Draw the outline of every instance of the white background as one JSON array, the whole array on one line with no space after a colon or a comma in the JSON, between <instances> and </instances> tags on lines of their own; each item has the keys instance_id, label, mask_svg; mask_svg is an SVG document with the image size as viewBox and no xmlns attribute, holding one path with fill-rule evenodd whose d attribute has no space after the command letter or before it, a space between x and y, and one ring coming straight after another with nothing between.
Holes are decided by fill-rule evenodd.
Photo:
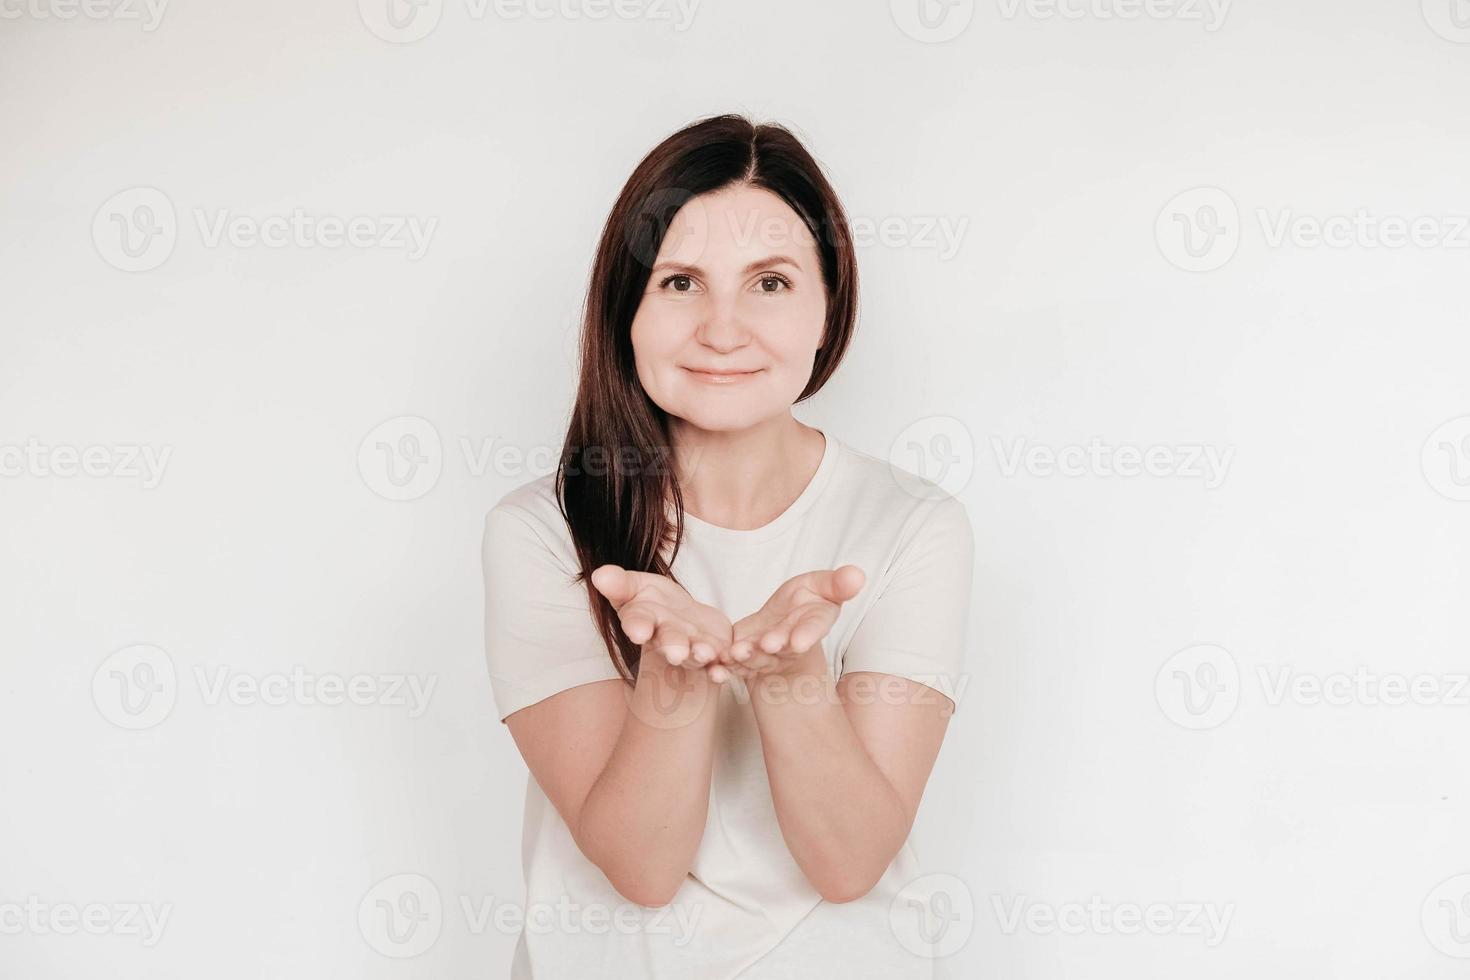
<instances>
[{"instance_id":1,"label":"white background","mask_svg":"<svg viewBox=\"0 0 1470 980\"><path fill-rule=\"evenodd\" d=\"M544 472L571 404L578 315L595 238L620 185L648 148L694 118L727 109L789 124L809 144L863 233L861 322L848 362L799 416L947 481L968 503L978 541L968 685L921 810L913 844L961 913L940 942L946 976L1013 978L1462 977L1470 962L1470 697L1465 629L1470 531L1470 354L1464 298L1470 214L1470 7L1437 1L1261 0L1212 9L1203 3L937 4L926 28L913 4L704 0L688 18L676 8L492 7L433 0L391 28L385 2L205 4L75 8L60 0L3 0L0 30L0 577L0 974L8 978L498 977L507 969L515 935L464 913L520 900L519 827L526 770L494 712L481 652L479 539L483 514L505 491ZM208 237L220 217L248 225L299 211L313 221L362 217L388 241L330 247L311 234L278 247ZM292 674L362 683L370 704L322 704L310 686L270 705L243 686ZM400 902L403 882L443 907L407 946L384 937L378 901ZM1104 449L1161 447L1151 475L1067 454L1094 441ZM377 446L417 434L425 464L398 489ZM389 235L395 215L433 229L420 256ZM128 259L117 220L166 233ZM160 936L117 908L130 902L169 914ZM424 706L389 688L395 674L435 685ZM1132 906L1161 917L1160 935L1109 917ZM1197 446L1229 461L1213 481L1187 462ZM1230 918L1222 937L1189 918L1194 905ZM97 902L101 935L62 928ZM95 450L91 474L67 469L65 448ZM1392 248L1393 226L1417 220L1421 240ZM151 481L132 449L170 455ZM1046 452L1083 462L1069 475L1045 468ZM1047 924L1092 901L1108 915ZM1335 246L1313 242L1314 224L1347 231Z\"/></svg>"}]
</instances>

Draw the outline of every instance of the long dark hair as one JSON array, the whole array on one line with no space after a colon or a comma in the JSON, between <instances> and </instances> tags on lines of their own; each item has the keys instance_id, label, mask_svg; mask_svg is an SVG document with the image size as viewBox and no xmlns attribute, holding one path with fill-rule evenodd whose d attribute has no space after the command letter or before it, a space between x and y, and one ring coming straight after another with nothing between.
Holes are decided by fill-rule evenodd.
<instances>
[{"instance_id":1,"label":"long dark hair","mask_svg":"<svg viewBox=\"0 0 1470 980\"><path fill-rule=\"evenodd\" d=\"M595 619L615 667L627 681L636 677L641 650L622 633L610 603L590 583L591 572L604 563L673 577L670 567L683 536L683 503L675 475L667 414L648 397L637 377L630 328L662 242L677 211L693 197L740 183L762 188L778 196L799 215L817 243L826 298L825 331L810 378L797 403L818 392L839 365L850 340L856 319L857 271L846 214L818 164L792 133L778 124L755 124L740 115L727 114L702 119L664 139L641 161L623 187L604 225L594 260L584 311L578 390L556 476L556 493L569 527Z\"/></svg>"}]
</instances>

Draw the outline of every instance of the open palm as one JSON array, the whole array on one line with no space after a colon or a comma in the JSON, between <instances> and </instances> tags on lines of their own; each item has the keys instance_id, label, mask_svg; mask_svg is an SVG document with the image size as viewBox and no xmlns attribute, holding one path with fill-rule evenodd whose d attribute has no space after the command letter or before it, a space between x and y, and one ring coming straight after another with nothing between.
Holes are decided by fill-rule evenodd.
<instances>
[{"instance_id":1,"label":"open palm","mask_svg":"<svg viewBox=\"0 0 1470 980\"><path fill-rule=\"evenodd\" d=\"M720 660L743 678L764 673L786 673L800 666L800 657L825 638L834 624L843 604L858 594L864 585L865 575L856 565L845 565L836 569L812 571L795 576L781 585L758 611L733 624L729 656Z\"/></svg>"},{"instance_id":2,"label":"open palm","mask_svg":"<svg viewBox=\"0 0 1470 980\"><path fill-rule=\"evenodd\" d=\"M645 650L652 649L674 666L701 668L728 654L732 633L731 621L719 609L696 601L678 584L666 576L629 570L607 563L594 570L591 577L592 585L613 605L625 636ZM724 672L711 670L711 679L718 682L727 678Z\"/></svg>"}]
</instances>

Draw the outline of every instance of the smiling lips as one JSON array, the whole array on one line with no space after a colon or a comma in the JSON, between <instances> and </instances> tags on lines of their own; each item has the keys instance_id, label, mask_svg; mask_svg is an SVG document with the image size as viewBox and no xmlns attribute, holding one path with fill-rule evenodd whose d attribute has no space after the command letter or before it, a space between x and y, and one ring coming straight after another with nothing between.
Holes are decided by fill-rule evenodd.
<instances>
[{"instance_id":1,"label":"smiling lips","mask_svg":"<svg viewBox=\"0 0 1470 980\"><path fill-rule=\"evenodd\" d=\"M748 371L702 370L686 367L685 370L695 379L705 383L720 385L736 384L754 377L761 372L757 370Z\"/></svg>"}]
</instances>

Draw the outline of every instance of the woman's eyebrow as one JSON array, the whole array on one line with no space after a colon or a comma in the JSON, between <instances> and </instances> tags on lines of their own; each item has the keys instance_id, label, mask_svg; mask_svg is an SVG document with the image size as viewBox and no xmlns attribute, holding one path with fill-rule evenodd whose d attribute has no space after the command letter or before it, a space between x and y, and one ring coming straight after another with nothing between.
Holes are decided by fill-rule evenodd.
<instances>
[{"instance_id":1,"label":"woman's eyebrow","mask_svg":"<svg viewBox=\"0 0 1470 980\"><path fill-rule=\"evenodd\" d=\"M742 274L749 274L759 269L782 264L790 265L798 269L802 268L799 262L788 256L778 254L764 257L750 263L742 270ZM656 263L652 271L656 272L665 270L683 274L702 275L703 271L699 266L671 261Z\"/></svg>"}]
</instances>

